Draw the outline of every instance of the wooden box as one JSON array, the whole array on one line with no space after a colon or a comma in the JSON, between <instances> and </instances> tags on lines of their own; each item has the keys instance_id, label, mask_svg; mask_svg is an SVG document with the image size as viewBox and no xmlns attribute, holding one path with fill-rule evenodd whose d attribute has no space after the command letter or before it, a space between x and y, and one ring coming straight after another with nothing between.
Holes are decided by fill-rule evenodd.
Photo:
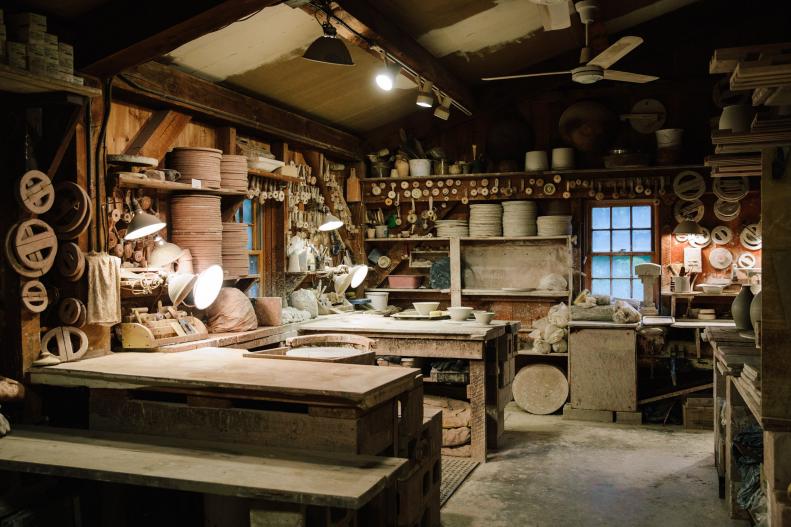
<instances>
[{"instance_id":1,"label":"wooden box","mask_svg":"<svg viewBox=\"0 0 791 527\"><path fill-rule=\"evenodd\" d=\"M713 430L714 424L714 411L713 406L700 406L690 405L688 400L683 407L683 414L684 428L687 430Z\"/></svg>"},{"instance_id":2,"label":"wooden box","mask_svg":"<svg viewBox=\"0 0 791 527\"><path fill-rule=\"evenodd\" d=\"M398 525L405 527L440 527L439 515L440 501L441 467L442 411L434 410L423 422L421 429L419 443L422 447L417 449L419 455L412 462L412 467L407 475L396 482L397 494Z\"/></svg>"}]
</instances>

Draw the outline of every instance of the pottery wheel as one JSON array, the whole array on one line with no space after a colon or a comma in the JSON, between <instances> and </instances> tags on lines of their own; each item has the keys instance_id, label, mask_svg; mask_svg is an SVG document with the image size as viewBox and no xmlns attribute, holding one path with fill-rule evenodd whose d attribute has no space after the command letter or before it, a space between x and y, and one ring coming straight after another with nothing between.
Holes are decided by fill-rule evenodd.
<instances>
[{"instance_id":1,"label":"pottery wheel","mask_svg":"<svg viewBox=\"0 0 791 527\"><path fill-rule=\"evenodd\" d=\"M559 368L546 364L533 364L524 367L518 372L513 381L512 390L515 401L522 409L530 413L542 415L550 414L560 409L565 403L569 394L569 386L565 375Z\"/></svg>"},{"instance_id":2,"label":"pottery wheel","mask_svg":"<svg viewBox=\"0 0 791 527\"><path fill-rule=\"evenodd\" d=\"M48 176L44 173L37 170L32 170L25 173L19 181L18 190L18 197L21 204L30 212L34 214L42 214L48 211L51 207L54 201L55 195L55 191Z\"/></svg>"}]
</instances>

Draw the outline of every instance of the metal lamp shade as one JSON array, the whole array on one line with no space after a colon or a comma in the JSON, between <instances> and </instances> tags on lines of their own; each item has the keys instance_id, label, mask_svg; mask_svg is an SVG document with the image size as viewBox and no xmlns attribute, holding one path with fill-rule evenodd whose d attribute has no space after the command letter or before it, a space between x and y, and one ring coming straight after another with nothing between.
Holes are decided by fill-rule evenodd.
<instances>
[{"instance_id":1,"label":"metal lamp shade","mask_svg":"<svg viewBox=\"0 0 791 527\"><path fill-rule=\"evenodd\" d=\"M331 213L326 213L323 222L319 228L319 230L325 232L339 229L343 225L342 221Z\"/></svg>"},{"instance_id":2,"label":"metal lamp shade","mask_svg":"<svg viewBox=\"0 0 791 527\"><path fill-rule=\"evenodd\" d=\"M353 66L354 63L346 46L340 38L333 36L323 35L315 40L308 48L303 55L305 59L317 62L338 65Z\"/></svg>"},{"instance_id":3,"label":"metal lamp shade","mask_svg":"<svg viewBox=\"0 0 791 527\"><path fill-rule=\"evenodd\" d=\"M152 251L149 263L150 267L162 268L170 265L177 261L184 254L184 250L176 244L168 242L155 246Z\"/></svg>"},{"instance_id":4,"label":"metal lamp shade","mask_svg":"<svg viewBox=\"0 0 791 527\"><path fill-rule=\"evenodd\" d=\"M686 219L681 222L674 228L673 233L674 234L696 235L703 234L703 230L699 224L691 220Z\"/></svg>"},{"instance_id":5,"label":"metal lamp shade","mask_svg":"<svg viewBox=\"0 0 791 527\"><path fill-rule=\"evenodd\" d=\"M175 273L168 276L167 285L169 299L171 300L173 307L178 307L187 297L191 293L197 279L197 275L186 273Z\"/></svg>"},{"instance_id":6,"label":"metal lamp shade","mask_svg":"<svg viewBox=\"0 0 791 527\"><path fill-rule=\"evenodd\" d=\"M127 227L127 232L124 238L126 240L132 240L156 233L166 227L166 223L161 221L158 217L138 209L135 214L132 220Z\"/></svg>"}]
</instances>

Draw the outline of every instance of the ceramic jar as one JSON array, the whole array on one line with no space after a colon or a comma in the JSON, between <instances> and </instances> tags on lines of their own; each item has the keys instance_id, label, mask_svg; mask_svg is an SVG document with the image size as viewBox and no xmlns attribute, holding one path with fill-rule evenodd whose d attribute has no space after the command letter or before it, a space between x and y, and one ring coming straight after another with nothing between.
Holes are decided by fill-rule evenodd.
<instances>
[{"instance_id":1,"label":"ceramic jar","mask_svg":"<svg viewBox=\"0 0 791 527\"><path fill-rule=\"evenodd\" d=\"M750 318L750 312L751 302L753 299L753 295L749 284L747 285L743 285L739 293L735 298L731 306L731 312L736 328L741 331L752 331L752 324Z\"/></svg>"},{"instance_id":2,"label":"ceramic jar","mask_svg":"<svg viewBox=\"0 0 791 527\"><path fill-rule=\"evenodd\" d=\"M410 170L409 161L403 157L397 156L395 160L395 167L397 174L399 178L405 178L409 176Z\"/></svg>"},{"instance_id":3,"label":"ceramic jar","mask_svg":"<svg viewBox=\"0 0 791 527\"><path fill-rule=\"evenodd\" d=\"M753 331L758 332L759 330L760 323L762 320L762 291L759 291L753 298L752 302L750 304L750 311L749 309L750 319L753 327Z\"/></svg>"}]
</instances>

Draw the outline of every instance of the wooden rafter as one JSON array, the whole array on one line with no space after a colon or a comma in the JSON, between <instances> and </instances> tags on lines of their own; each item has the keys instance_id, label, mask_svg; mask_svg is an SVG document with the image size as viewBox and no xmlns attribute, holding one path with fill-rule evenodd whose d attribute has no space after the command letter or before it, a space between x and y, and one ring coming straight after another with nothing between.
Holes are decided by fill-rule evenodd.
<instances>
[{"instance_id":1,"label":"wooden rafter","mask_svg":"<svg viewBox=\"0 0 791 527\"><path fill-rule=\"evenodd\" d=\"M169 110L161 110L152 114L125 149L124 154L149 157L161 160L172 146L179 135L191 120L189 115Z\"/></svg>"},{"instance_id":2,"label":"wooden rafter","mask_svg":"<svg viewBox=\"0 0 791 527\"><path fill-rule=\"evenodd\" d=\"M161 108L175 108L214 123L234 126L241 130L265 135L338 155L345 159L361 159L360 138L348 133L317 122L309 118L223 87L168 66L151 62L132 68L115 79L113 86L116 93L121 93L144 104Z\"/></svg>"},{"instance_id":3,"label":"wooden rafter","mask_svg":"<svg viewBox=\"0 0 791 527\"><path fill-rule=\"evenodd\" d=\"M128 68L154 59L171 51L184 44L279 2L279 0L192 0L188 2L165 2L154 0L109 2L83 17L80 22L79 37L75 47L80 50L77 66L80 71L100 77L107 78Z\"/></svg>"},{"instance_id":4,"label":"wooden rafter","mask_svg":"<svg viewBox=\"0 0 791 527\"><path fill-rule=\"evenodd\" d=\"M436 58L413 38L394 24L374 6L374 2L363 0L338 0L339 8L334 10L333 14L363 36L374 42L422 76L430 80L468 109L474 109L474 98L468 87L457 78ZM366 41L362 39L343 25L336 22L335 26L339 35L348 41L380 57L379 52L371 49ZM313 12L313 8L308 7L309 12Z\"/></svg>"}]
</instances>

